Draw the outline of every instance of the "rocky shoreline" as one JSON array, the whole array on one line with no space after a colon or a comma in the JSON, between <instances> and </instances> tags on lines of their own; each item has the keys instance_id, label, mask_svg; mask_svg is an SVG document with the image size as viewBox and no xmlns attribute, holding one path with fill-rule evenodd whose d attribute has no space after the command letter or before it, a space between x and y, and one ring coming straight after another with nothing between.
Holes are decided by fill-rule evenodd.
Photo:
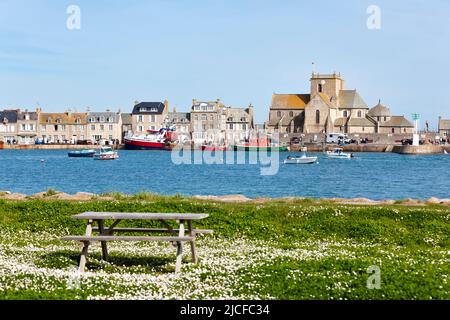
<instances>
[{"instance_id":1,"label":"rocky shoreline","mask_svg":"<svg viewBox=\"0 0 450 320\"><path fill-rule=\"evenodd\" d=\"M267 198L249 198L239 194L231 194L229 195L216 196L212 195L198 195L192 196L192 199L217 202L234 203L265 203L273 201L281 201L286 202L303 200L320 201L325 201L338 204L353 205L396 205L394 204L409 206L423 206L432 204L437 205L450 205L450 199L441 199L433 197L426 200L414 199L409 198L401 200L373 200L365 198L323 198L323 199L299 197ZM0 200L19 201L26 201L39 199L44 200L77 201L81 202L88 201L112 201L118 199L112 195L98 195L93 193L83 192L78 192L74 194L69 194L62 192L48 190L50 191L29 195L7 191L0 191ZM134 196L122 194L121 198L131 198Z\"/></svg>"}]
</instances>

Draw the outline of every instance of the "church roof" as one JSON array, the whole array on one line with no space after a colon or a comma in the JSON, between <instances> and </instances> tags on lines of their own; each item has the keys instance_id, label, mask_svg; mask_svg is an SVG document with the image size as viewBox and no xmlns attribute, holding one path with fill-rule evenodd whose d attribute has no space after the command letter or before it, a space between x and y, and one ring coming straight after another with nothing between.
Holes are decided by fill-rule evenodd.
<instances>
[{"instance_id":1,"label":"church roof","mask_svg":"<svg viewBox=\"0 0 450 320\"><path fill-rule=\"evenodd\" d=\"M390 120L386 122L380 122L380 127L414 127L414 125L403 116L392 116Z\"/></svg>"},{"instance_id":2,"label":"church roof","mask_svg":"<svg viewBox=\"0 0 450 320\"><path fill-rule=\"evenodd\" d=\"M350 118L347 124L348 126L352 127L375 127L375 124L366 118L365 117L363 118Z\"/></svg>"},{"instance_id":3,"label":"church roof","mask_svg":"<svg viewBox=\"0 0 450 320\"><path fill-rule=\"evenodd\" d=\"M356 90L341 90L339 93L339 107L343 109L369 109L367 105L357 92Z\"/></svg>"},{"instance_id":4,"label":"church roof","mask_svg":"<svg viewBox=\"0 0 450 320\"><path fill-rule=\"evenodd\" d=\"M383 105L379 102L377 105L369 110L368 114L373 117L384 116L390 116L390 109L386 106Z\"/></svg>"},{"instance_id":5,"label":"church roof","mask_svg":"<svg viewBox=\"0 0 450 320\"><path fill-rule=\"evenodd\" d=\"M337 118L334 123L334 126L346 126L348 119L349 118L343 117L339 118Z\"/></svg>"},{"instance_id":6,"label":"church roof","mask_svg":"<svg viewBox=\"0 0 450 320\"><path fill-rule=\"evenodd\" d=\"M308 94L273 94L272 98L271 109L304 109L306 105L310 100L310 95Z\"/></svg>"}]
</instances>

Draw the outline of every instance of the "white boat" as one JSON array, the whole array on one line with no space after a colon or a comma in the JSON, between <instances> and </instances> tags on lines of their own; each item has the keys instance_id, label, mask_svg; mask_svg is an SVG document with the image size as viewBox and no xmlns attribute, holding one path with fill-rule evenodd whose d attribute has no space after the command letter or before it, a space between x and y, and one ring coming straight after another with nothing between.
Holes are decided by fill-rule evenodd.
<instances>
[{"instance_id":1,"label":"white boat","mask_svg":"<svg viewBox=\"0 0 450 320\"><path fill-rule=\"evenodd\" d=\"M316 163L318 158L316 157L308 157L305 152L299 157L292 156L288 156L284 161L284 164L311 164Z\"/></svg>"},{"instance_id":2,"label":"white boat","mask_svg":"<svg viewBox=\"0 0 450 320\"><path fill-rule=\"evenodd\" d=\"M94 155L94 159L97 160L114 160L119 158L119 156L117 152L113 151L114 150L110 147L103 147L95 154Z\"/></svg>"},{"instance_id":3,"label":"white boat","mask_svg":"<svg viewBox=\"0 0 450 320\"><path fill-rule=\"evenodd\" d=\"M348 159L353 158L353 154L351 153L345 153L342 148L336 148L332 151L327 151L326 153L329 158L344 158Z\"/></svg>"}]
</instances>

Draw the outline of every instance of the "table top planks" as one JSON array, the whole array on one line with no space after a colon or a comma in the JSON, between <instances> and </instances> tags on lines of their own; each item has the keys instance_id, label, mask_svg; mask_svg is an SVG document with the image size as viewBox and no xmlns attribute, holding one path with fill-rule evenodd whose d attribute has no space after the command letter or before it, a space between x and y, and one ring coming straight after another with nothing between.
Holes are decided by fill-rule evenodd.
<instances>
[{"instance_id":1,"label":"table top planks","mask_svg":"<svg viewBox=\"0 0 450 320\"><path fill-rule=\"evenodd\" d=\"M85 212L80 214L74 215L72 217L73 219L82 220L199 220L207 218L210 215L202 213L135 213L113 212Z\"/></svg>"}]
</instances>

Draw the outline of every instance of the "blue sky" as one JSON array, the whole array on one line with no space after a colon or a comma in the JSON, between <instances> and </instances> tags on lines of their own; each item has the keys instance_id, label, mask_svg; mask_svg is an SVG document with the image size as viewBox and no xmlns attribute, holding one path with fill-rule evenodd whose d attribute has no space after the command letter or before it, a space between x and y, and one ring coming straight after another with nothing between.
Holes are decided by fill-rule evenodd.
<instances>
[{"instance_id":1,"label":"blue sky","mask_svg":"<svg viewBox=\"0 0 450 320\"><path fill-rule=\"evenodd\" d=\"M439 114L450 119L450 2L445 0L423 1L414 0L404 1L353 0L343 1L270 1L246 0L198 1L108 0L0 0L0 108L19 107L33 109L37 104L49 111L80 110L114 110L131 111L134 101L160 101L166 99L179 110L189 110L193 98L208 100L222 99L226 105L240 106L255 105L256 122L263 123L267 118L272 93L301 93L309 91L309 79L313 60L320 73L339 72L346 78L347 89L357 89L369 106L375 105L379 98L397 114L419 113L435 128ZM67 6L75 4L81 8L81 30L70 31L66 28ZM373 3L381 8L381 30L370 30L366 27L367 7Z\"/></svg>"}]
</instances>

